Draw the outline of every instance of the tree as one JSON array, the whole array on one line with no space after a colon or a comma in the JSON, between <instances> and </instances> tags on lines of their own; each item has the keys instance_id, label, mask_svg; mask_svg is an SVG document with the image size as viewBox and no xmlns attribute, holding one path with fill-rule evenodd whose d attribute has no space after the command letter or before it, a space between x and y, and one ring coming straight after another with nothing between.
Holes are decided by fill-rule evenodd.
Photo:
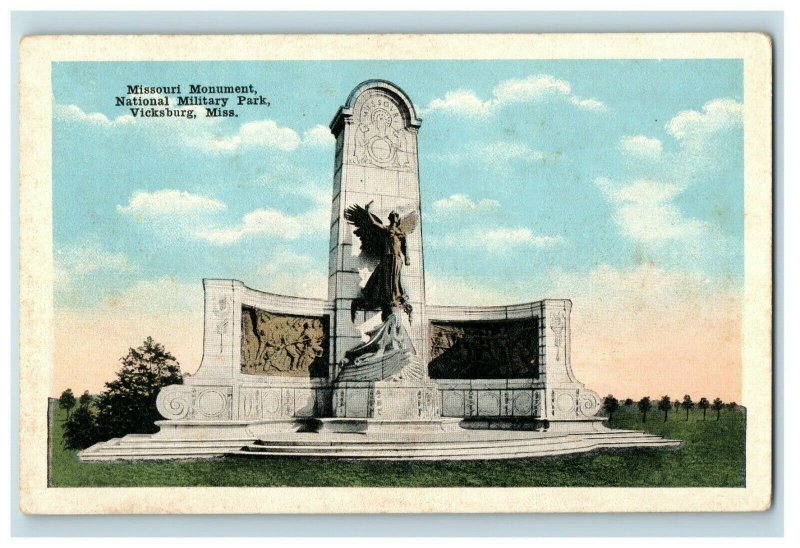
<instances>
[{"instance_id":1,"label":"tree","mask_svg":"<svg viewBox=\"0 0 800 548\"><path fill-rule=\"evenodd\" d=\"M66 410L67 414L68 419L70 414L71 409L75 406L76 400L74 395L71 389L67 388L67 389L63 391L58 400L58 404L60 408Z\"/></svg>"},{"instance_id":2,"label":"tree","mask_svg":"<svg viewBox=\"0 0 800 548\"><path fill-rule=\"evenodd\" d=\"M646 396L639 400L638 404L638 408L643 414L643 422L647 422L646 421L647 412L652 408L652 403L649 397Z\"/></svg>"},{"instance_id":3,"label":"tree","mask_svg":"<svg viewBox=\"0 0 800 548\"><path fill-rule=\"evenodd\" d=\"M64 426L63 441L65 448L78 450L87 448L100 440L95 416L88 405L81 404L66 422Z\"/></svg>"},{"instance_id":4,"label":"tree","mask_svg":"<svg viewBox=\"0 0 800 548\"><path fill-rule=\"evenodd\" d=\"M707 410L710 406L710 404L709 400L705 397L701 397L701 398L697 404L698 407L703 410L703 418L704 422L706 420L706 416Z\"/></svg>"},{"instance_id":5,"label":"tree","mask_svg":"<svg viewBox=\"0 0 800 548\"><path fill-rule=\"evenodd\" d=\"M658 409L664 412L664 422L668 421L667 420L667 416L668 412L672 409L672 403L670 397L665 395L659 400L658 405Z\"/></svg>"},{"instance_id":6,"label":"tree","mask_svg":"<svg viewBox=\"0 0 800 548\"><path fill-rule=\"evenodd\" d=\"M78 402L82 405L87 405L87 406L93 402L93 398L89 393L87 389L80 397Z\"/></svg>"},{"instance_id":7,"label":"tree","mask_svg":"<svg viewBox=\"0 0 800 548\"><path fill-rule=\"evenodd\" d=\"M158 429L154 422L161 419L156 407L156 396L163 386L183 383L180 366L175 357L149 336L141 346L135 349L130 348L126 356L120 359L122 366L115 380L106 383L106 389L97 399L95 404L98 410L97 423L102 440L133 433L156 433Z\"/></svg>"},{"instance_id":8,"label":"tree","mask_svg":"<svg viewBox=\"0 0 800 548\"><path fill-rule=\"evenodd\" d=\"M723 409L724 405L723 401L718 397L714 399L712 407L716 412L717 413L716 420L719 421L720 417L720 411Z\"/></svg>"},{"instance_id":9,"label":"tree","mask_svg":"<svg viewBox=\"0 0 800 548\"><path fill-rule=\"evenodd\" d=\"M685 395L681 404L681 407L685 409L686 411L686 421L688 421L688 418L689 412L694 406L695 405L690 396L689 394Z\"/></svg>"},{"instance_id":10,"label":"tree","mask_svg":"<svg viewBox=\"0 0 800 548\"><path fill-rule=\"evenodd\" d=\"M610 394L604 398L603 403L603 408L607 413L608 411L609 419L613 418L613 413L619 409L619 401L612 395Z\"/></svg>"},{"instance_id":11,"label":"tree","mask_svg":"<svg viewBox=\"0 0 800 548\"><path fill-rule=\"evenodd\" d=\"M626 398L624 401L624 405L627 407L631 407L634 405L634 401L630 398Z\"/></svg>"},{"instance_id":12,"label":"tree","mask_svg":"<svg viewBox=\"0 0 800 548\"><path fill-rule=\"evenodd\" d=\"M673 401L674 412L675 410L676 414L677 412L680 408L681 403L679 399L676 397Z\"/></svg>"},{"instance_id":13,"label":"tree","mask_svg":"<svg viewBox=\"0 0 800 548\"><path fill-rule=\"evenodd\" d=\"M736 402L732 401L727 404L727 408L730 410L735 410L737 407L738 406Z\"/></svg>"}]
</instances>

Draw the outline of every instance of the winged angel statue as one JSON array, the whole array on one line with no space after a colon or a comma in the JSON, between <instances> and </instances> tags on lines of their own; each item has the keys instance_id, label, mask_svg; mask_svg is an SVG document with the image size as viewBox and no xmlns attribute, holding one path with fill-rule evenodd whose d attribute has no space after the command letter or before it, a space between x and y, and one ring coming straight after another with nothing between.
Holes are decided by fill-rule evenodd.
<instances>
[{"instance_id":1,"label":"winged angel statue","mask_svg":"<svg viewBox=\"0 0 800 548\"><path fill-rule=\"evenodd\" d=\"M378 264L363 288L361 298L353 300L350 319L354 321L357 310L382 310L382 320L386 321L393 309L400 308L410 315L412 309L402 285L401 274L402 266L411 264L406 251L406 236L414 231L418 223L418 214L413 212L401 218L397 212L393 211L388 215L389 225L384 225L380 218L368 211L372 201L364 207L356 204L349 207L344 211L344 218L355 227L354 234L361 240L361 255L367 259L378 260Z\"/></svg>"},{"instance_id":2,"label":"winged angel statue","mask_svg":"<svg viewBox=\"0 0 800 548\"><path fill-rule=\"evenodd\" d=\"M384 225L378 217L369 212L370 202L364 207L355 204L344 211L344 218L355 227L354 234L360 239L362 257L379 261L362 290L360 298L354 300L351 307L351 320L355 321L356 310L381 310L382 324L367 334L369 339L346 352L343 366L337 377L339 381L354 380L377 380L389 378L396 380L421 378L422 374L413 344L403 325L401 317L402 311L408 313L410 322L412 309L402 285L401 276L402 266L411 264L406 252L406 236L414 231L418 223L418 214L414 212L402 217L394 211L388 215L389 225Z\"/></svg>"}]
</instances>

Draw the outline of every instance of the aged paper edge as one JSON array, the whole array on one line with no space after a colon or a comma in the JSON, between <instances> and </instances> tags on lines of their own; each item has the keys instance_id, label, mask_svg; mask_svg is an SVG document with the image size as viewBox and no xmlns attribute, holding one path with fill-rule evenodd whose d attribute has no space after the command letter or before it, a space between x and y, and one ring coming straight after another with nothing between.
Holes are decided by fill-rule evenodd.
<instances>
[{"instance_id":1,"label":"aged paper edge","mask_svg":"<svg viewBox=\"0 0 800 548\"><path fill-rule=\"evenodd\" d=\"M772 109L772 45L768 35L757 33L656 33L648 34L312 35L222 36L37 36L24 38L20 45L20 242L20 507L24 513L50 514L201 513L402 513L744 511L767 510L771 504L772 458ZM717 58L744 59L745 196L745 285L742 314L743 344L742 402L748 413L746 440L746 488L254 488L232 487L160 488L47 488L47 399L53 364L53 288L51 159L51 62L75 61L303 60L416 59L659 59Z\"/></svg>"}]
</instances>

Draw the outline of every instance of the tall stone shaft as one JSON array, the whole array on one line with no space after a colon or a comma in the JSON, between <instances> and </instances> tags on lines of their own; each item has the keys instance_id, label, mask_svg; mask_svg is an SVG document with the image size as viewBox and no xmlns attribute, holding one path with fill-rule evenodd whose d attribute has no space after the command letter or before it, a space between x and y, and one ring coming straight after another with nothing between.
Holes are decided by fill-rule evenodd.
<instances>
[{"instance_id":1,"label":"tall stone shaft","mask_svg":"<svg viewBox=\"0 0 800 548\"><path fill-rule=\"evenodd\" d=\"M358 85L332 120L330 128L336 139L329 259L329 300L335 304L333 363L340 363L346 351L362 341L362 334L380 324L380 312L357 313L355 322L351 321L350 313L352 300L358 298L362 287L375 265L361 256L359 239L353 233L353 228L343 217L344 210L354 204L365 206L371 202L370 211L386 222L390 212L395 211L402 216L413 211L420 211L417 135L421 123L408 96L397 85L381 80L368 80ZM402 268L402 283L413 309L411 321L404 319L418 356L426 366L428 351L422 237L422 217L419 226L407 239L407 254L411 264Z\"/></svg>"}]
</instances>

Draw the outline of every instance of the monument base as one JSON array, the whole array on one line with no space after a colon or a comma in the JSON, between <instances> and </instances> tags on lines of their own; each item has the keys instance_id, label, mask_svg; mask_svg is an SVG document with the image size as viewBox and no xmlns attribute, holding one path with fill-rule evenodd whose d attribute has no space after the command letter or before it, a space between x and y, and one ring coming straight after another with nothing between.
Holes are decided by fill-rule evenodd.
<instances>
[{"instance_id":1,"label":"monument base","mask_svg":"<svg viewBox=\"0 0 800 548\"><path fill-rule=\"evenodd\" d=\"M99 443L79 453L78 458L85 462L195 459L227 457L309 457L376 460L477 460L525 458L561 455L605 449L642 448L679 448L682 442L636 431L607 429L602 421L551 421L546 432L527 428L536 425L536 421L511 425L501 420L480 427L478 422L444 418L429 420L391 420L348 418L313 419L245 422L233 421L158 421L161 431L152 435L134 434Z\"/></svg>"},{"instance_id":2,"label":"monument base","mask_svg":"<svg viewBox=\"0 0 800 548\"><path fill-rule=\"evenodd\" d=\"M349 381L337 383L333 390L332 401L334 418L364 418L401 421L441 420L438 385L434 382L419 380L404 381L383 380L379 381Z\"/></svg>"}]
</instances>

